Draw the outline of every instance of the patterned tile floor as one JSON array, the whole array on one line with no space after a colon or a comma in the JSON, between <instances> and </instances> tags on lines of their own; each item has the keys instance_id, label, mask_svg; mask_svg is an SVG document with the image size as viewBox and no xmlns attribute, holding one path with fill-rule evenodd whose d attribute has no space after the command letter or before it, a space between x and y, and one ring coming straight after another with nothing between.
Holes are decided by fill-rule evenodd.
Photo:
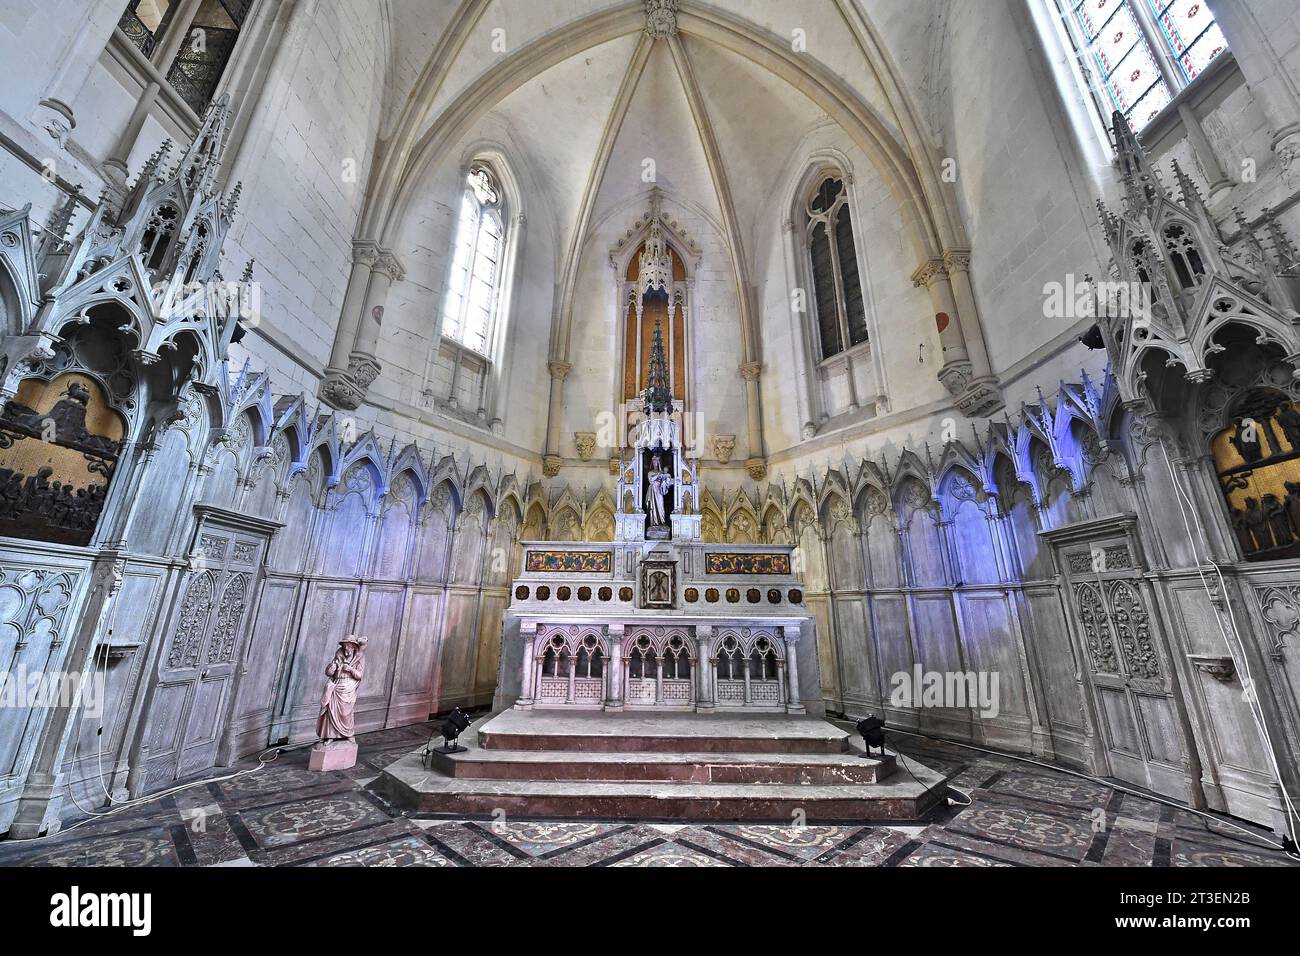
<instances>
[{"instance_id":1,"label":"patterned tile floor","mask_svg":"<svg viewBox=\"0 0 1300 956\"><path fill-rule=\"evenodd\" d=\"M230 780L212 781L36 842L0 842L0 866L498 866L1181 866L1296 865L1227 826L1092 782L942 744L907 739L902 750L932 767L955 773L953 784L972 794L972 806L943 808L923 825L813 826L414 819L401 815L367 787L381 768L427 740L428 728L416 726L360 736L361 761L350 771L321 774L306 771L307 750L288 752L262 770Z\"/></svg>"}]
</instances>

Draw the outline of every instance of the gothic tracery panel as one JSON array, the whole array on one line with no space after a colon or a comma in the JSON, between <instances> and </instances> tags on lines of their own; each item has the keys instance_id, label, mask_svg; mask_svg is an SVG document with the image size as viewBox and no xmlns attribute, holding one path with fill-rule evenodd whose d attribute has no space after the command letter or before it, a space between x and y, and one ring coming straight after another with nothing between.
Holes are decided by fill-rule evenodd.
<instances>
[{"instance_id":1,"label":"gothic tracery panel","mask_svg":"<svg viewBox=\"0 0 1300 956\"><path fill-rule=\"evenodd\" d=\"M1076 583L1075 588L1076 608L1092 667L1095 672L1106 674L1119 674L1119 666L1109 624L1109 617L1101 596L1096 587L1088 583Z\"/></svg>"}]
</instances>

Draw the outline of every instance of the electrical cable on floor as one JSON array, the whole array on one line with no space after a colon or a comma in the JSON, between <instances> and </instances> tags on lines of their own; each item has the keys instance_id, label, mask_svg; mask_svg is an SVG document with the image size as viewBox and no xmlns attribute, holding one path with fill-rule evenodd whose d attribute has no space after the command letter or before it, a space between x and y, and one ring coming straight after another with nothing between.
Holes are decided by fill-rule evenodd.
<instances>
[{"instance_id":1,"label":"electrical cable on floor","mask_svg":"<svg viewBox=\"0 0 1300 956\"><path fill-rule=\"evenodd\" d=\"M1128 788L1111 780L1015 754L990 749L935 735L909 731L891 727L890 732L937 741L1011 760L1027 763L1060 773L1078 777L1142 799L1166 805L1185 812L1197 815L1240 831L1295 859L1300 859L1282 843L1276 843L1252 831L1214 815L1154 794L1145 793ZM1228 834L1218 834L1228 839L1242 839ZM860 718L853 718L846 714L846 720L853 722Z\"/></svg>"},{"instance_id":2,"label":"electrical cable on floor","mask_svg":"<svg viewBox=\"0 0 1300 956\"><path fill-rule=\"evenodd\" d=\"M901 761L905 769L913 781L924 788L925 784L921 781L911 769L902 751L896 748L895 755L899 761ZM965 798L967 803L958 805L965 807L970 806L973 802L972 795L961 790L950 783L946 783L947 789Z\"/></svg>"}]
</instances>

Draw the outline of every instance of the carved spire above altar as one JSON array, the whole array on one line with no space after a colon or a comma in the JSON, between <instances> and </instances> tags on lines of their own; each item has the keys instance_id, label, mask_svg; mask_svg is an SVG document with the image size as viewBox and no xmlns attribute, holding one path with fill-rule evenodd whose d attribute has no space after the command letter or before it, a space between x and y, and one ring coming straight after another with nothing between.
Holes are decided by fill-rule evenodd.
<instances>
[{"instance_id":1,"label":"carved spire above altar","mask_svg":"<svg viewBox=\"0 0 1300 956\"><path fill-rule=\"evenodd\" d=\"M662 333L662 324L656 320L648 372L649 376L648 386L644 393L645 399L645 410L648 415L668 413L672 411L672 395L668 375Z\"/></svg>"},{"instance_id":2,"label":"carved spire above altar","mask_svg":"<svg viewBox=\"0 0 1300 956\"><path fill-rule=\"evenodd\" d=\"M639 260L639 276L642 295L654 292L661 292L666 295L671 292L673 281L673 263L671 250L663 235L661 198L658 189L653 192L649 233Z\"/></svg>"}]
</instances>

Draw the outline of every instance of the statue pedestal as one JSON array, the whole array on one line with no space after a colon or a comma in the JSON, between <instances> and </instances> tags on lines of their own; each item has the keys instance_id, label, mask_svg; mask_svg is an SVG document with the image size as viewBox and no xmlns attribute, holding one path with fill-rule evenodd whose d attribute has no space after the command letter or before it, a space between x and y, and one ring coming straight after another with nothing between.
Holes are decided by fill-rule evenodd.
<instances>
[{"instance_id":1,"label":"statue pedestal","mask_svg":"<svg viewBox=\"0 0 1300 956\"><path fill-rule=\"evenodd\" d=\"M354 740L320 741L310 751L308 770L324 772L351 769L357 762L357 746Z\"/></svg>"}]
</instances>

